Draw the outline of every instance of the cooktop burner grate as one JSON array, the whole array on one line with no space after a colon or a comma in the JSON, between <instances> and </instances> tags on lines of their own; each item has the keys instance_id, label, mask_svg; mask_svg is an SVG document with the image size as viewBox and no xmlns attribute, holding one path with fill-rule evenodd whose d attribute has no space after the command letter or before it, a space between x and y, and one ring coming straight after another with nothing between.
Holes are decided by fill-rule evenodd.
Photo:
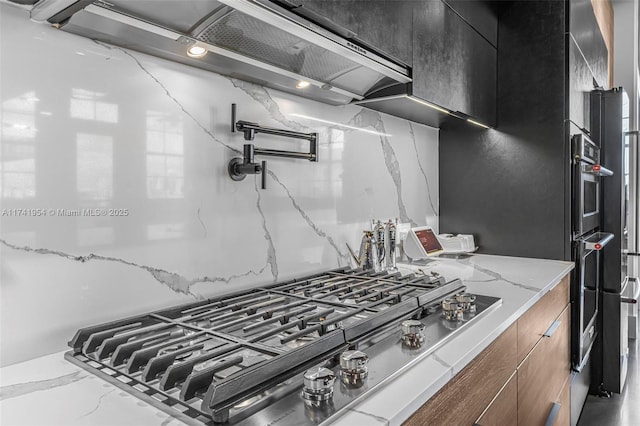
<instances>
[{"instance_id":1,"label":"cooktop burner grate","mask_svg":"<svg viewBox=\"0 0 640 426\"><path fill-rule=\"evenodd\" d=\"M448 283L438 275L401 275L358 270L340 269L243 292L227 297L211 299L96 326L80 329L69 343L73 350L65 356L76 363L175 415L201 423L214 422L238 421L261 408L278 393L287 394L300 385L299 375L309 368L330 359L350 348L371 346L375 340L370 337L396 328L398 320L422 317L443 299L465 289L459 279Z\"/></svg>"}]
</instances>

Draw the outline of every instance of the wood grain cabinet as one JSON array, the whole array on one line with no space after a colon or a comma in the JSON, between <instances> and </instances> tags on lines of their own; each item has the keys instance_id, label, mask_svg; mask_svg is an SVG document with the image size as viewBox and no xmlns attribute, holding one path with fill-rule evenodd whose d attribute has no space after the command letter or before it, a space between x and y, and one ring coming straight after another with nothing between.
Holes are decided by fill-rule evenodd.
<instances>
[{"instance_id":1,"label":"wood grain cabinet","mask_svg":"<svg viewBox=\"0 0 640 426\"><path fill-rule=\"evenodd\" d=\"M454 425L473 424L512 375L516 367L516 349L517 329L515 324L504 332L486 349L480 354L440 391L408 419L405 424L411 426L438 425Z\"/></svg>"},{"instance_id":2,"label":"wood grain cabinet","mask_svg":"<svg viewBox=\"0 0 640 426\"><path fill-rule=\"evenodd\" d=\"M565 426L569 425L570 409L569 379L570 375L570 327L569 274L537 302L404 423L409 426L440 425L472 425L493 426L512 425L541 426L548 425Z\"/></svg>"},{"instance_id":3,"label":"wood grain cabinet","mask_svg":"<svg viewBox=\"0 0 640 426\"><path fill-rule=\"evenodd\" d=\"M517 369L518 385L517 393L518 401L518 425L533 426L549 424L554 424L550 420L557 418L558 410L563 407L557 398L570 375L569 333L570 311L568 306L553 325L558 327L549 332L550 336L542 338ZM560 404L560 407L553 408L555 404Z\"/></svg>"},{"instance_id":4,"label":"wood grain cabinet","mask_svg":"<svg viewBox=\"0 0 640 426\"><path fill-rule=\"evenodd\" d=\"M518 387L517 382L517 375L515 371L509 380L476 422L477 425L488 426L503 426L513 424L518 415L517 394Z\"/></svg>"}]
</instances>

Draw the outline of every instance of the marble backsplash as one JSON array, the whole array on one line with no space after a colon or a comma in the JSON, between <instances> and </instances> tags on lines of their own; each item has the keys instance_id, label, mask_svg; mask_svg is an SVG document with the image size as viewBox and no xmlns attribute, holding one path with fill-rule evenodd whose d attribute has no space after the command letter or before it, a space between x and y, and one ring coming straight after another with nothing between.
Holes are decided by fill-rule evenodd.
<instances>
[{"instance_id":1,"label":"marble backsplash","mask_svg":"<svg viewBox=\"0 0 640 426\"><path fill-rule=\"evenodd\" d=\"M26 10L2 3L0 7L0 95L2 103L1 164L1 203L0 366L62 350L77 328L347 264L350 260L345 243L357 247L370 218L395 218L418 225L438 226L438 130L354 106L334 107L65 33L30 21ZM238 118L273 127L319 133L319 163L270 157L266 191L259 188L259 176L236 182L228 178L227 165L245 143L241 133L230 133L230 104L238 104ZM306 150L305 142L259 134L255 146L278 149Z\"/></svg>"}]
</instances>

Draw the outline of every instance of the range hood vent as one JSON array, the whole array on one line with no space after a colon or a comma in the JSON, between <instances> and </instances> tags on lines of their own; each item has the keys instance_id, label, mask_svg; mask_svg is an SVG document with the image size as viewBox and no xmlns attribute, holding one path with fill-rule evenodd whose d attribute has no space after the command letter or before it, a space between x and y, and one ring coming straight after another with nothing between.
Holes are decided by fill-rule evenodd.
<instances>
[{"instance_id":1,"label":"range hood vent","mask_svg":"<svg viewBox=\"0 0 640 426\"><path fill-rule=\"evenodd\" d=\"M86 0L40 0L31 11L32 20L50 22L65 31L172 60L332 104L343 104L364 99L368 94L393 85L411 82L410 69L314 24L267 0L133 0L90 1ZM188 57L186 50L193 46L201 46L208 53L201 58ZM311 84L300 90L295 85L302 80Z\"/></svg>"}]
</instances>

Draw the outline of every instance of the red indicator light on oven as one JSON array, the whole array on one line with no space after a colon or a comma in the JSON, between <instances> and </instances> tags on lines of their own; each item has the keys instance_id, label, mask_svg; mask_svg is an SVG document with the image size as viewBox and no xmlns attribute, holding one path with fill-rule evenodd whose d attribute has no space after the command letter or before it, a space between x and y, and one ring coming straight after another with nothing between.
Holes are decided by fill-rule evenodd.
<instances>
[{"instance_id":1,"label":"red indicator light on oven","mask_svg":"<svg viewBox=\"0 0 640 426\"><path fill-rule=\"evenodd\" d=\"M598 243L597 242L594 246L594 247L596 250L600 250L602 247L602 245Z\"/></svg>"},{"instance_id":2,"label":"red indicator light on oven","mask_svg":"<svg viewBox=\"0 0 640 426\"><path fill-rule=\"evenodd\" d=\"M599 165L594 165L593 167L593 171L599 171L601 170L601 166Z\"/></svg>"}]
</instances>

